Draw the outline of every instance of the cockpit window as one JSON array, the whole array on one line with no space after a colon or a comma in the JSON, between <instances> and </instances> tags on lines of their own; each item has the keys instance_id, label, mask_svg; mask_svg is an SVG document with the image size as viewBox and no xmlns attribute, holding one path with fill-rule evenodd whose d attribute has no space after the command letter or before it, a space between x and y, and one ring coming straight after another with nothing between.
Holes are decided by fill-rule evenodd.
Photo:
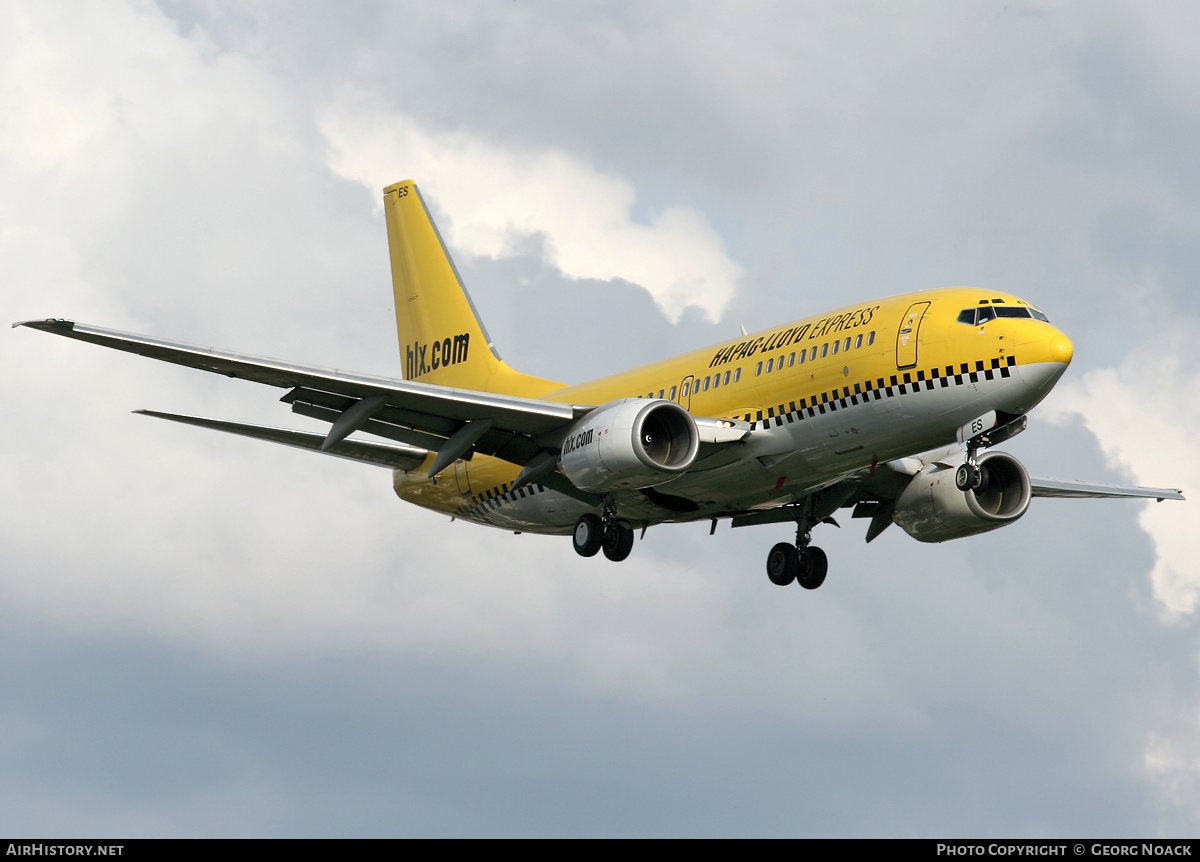
<instances>
[{"instance_id":1,"label":"cockpit window","mask_svg":"<svg viewBox=\"0 0 1200 862\"><path fill-rule=\"evenodd\" d=\"M1048 318L1041 311L1025 306L988 306L965 309L961 311L957 318L958 322L970 325L979 325L996 318L1032 318L1049 323Z\"/></svg>"}]
</instances>

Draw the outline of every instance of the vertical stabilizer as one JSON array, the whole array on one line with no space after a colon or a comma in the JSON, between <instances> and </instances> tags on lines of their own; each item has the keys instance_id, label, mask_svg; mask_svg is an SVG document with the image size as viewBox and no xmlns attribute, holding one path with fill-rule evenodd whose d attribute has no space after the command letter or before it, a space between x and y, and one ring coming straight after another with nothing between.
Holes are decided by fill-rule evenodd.
<instances>
[{"instance_id":1,"label":"vertical stabilizer","mask_svg":"<svg viewBox=\"0 0 1200 862\"><path fill-rule=\"evenodd\" d=\"M414 181L408 180L389 186L383 192L393 281L399 343L405 379L453 387L529 397L536 397L561 388L562 384L518 373L499 359Z\"/></svg>"}]
</instances>

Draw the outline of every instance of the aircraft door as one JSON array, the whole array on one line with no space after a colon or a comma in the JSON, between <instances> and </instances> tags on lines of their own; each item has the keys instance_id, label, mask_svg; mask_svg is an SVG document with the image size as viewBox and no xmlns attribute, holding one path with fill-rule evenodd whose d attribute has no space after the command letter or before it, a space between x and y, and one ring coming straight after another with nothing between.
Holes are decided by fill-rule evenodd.
<instances>
[{"instance_id":1,"label":"aircraft door","mask_svg":"<svg viewBox=\"0 0 1200 862\"><path fill-rule=\"evenodd\" d=\"M922 319L930 304L928 301L912 303L900 325L897 338L896 353L897 369L911 368L916 365L918 361L917 355L919 330Z\"/></svg>"},{"instance_id":2,"label":"aircraft door","mask_svg":"<svg viewBox=\"0 0 1200 862\"><path fill-rule=\"evenodd\" d=\"M683 379L680 385L676 401L686 410L690 412L691 391L695 383L694 377L690 375Z\"/></svg>"},{"instance_id":3,"label":"aircraft door","mask_svg":"<svg viewBox=\"0 0 1200 862\"><path fill-rule=\"evenodd\" d=\"M465 496L470 494L471 490L468 472L468 461L459 458L455 463L455 476L458 492Z\"/></svg>"}]
</instances>

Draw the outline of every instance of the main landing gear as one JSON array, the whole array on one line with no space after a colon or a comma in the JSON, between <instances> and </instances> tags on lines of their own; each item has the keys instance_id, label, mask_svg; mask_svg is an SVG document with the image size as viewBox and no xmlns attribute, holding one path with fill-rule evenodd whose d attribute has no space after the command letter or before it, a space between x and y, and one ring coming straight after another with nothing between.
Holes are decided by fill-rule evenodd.
<instances>
[{"instance_id":1,"label":"main landing gear","mask_svg":"<svg viewBox=\"0 0 1200 862\"><path fill-rule=\"evenodd\" d=\"M772 548L767 559L767 573L771 582L779 586L787 586L794 581L804 588L811 590L816 589L824 583L828 569L827 555L818 547L809 545L806 536L798 539L797 544L779 543Z\"/></svg>"},{"instance_id":2,"label":"main landing gear","mask_svg":"<svg viewBox=\"0 0 1200 862\"><path fill-rule=\"evenodd\" d=\"M826 555L819 547L811 546L801 550L788 543L778 543L772 548L767 561L767 570L769 579L778 586L786 586L795 581L808 590L816 589L823 584L827 573L828 563Z\"/></svg>"},{"instance_id":3,"label":"main landing gear","mask_svg":"<svg viewBox=\"0 0 1200 862\"><path fill-rule=\"evenodd\" d=\"M629 555L634 544L634 530L627 521L613 517L605 519L597 515L589 513L583 515L578 519L573 534L573 545L576 552L585 557L590 557L603 550L605 557L614 562L624 561Z\"/></svg>"}]
</instances>

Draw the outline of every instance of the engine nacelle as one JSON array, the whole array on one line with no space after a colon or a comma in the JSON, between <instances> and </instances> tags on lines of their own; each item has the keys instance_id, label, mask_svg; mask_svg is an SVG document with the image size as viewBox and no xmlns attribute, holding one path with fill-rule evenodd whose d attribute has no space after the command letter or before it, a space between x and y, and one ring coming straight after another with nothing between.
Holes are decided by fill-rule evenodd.
<instances>
[{"instance_id":1,"label":"engine nacelle","mask_svg":"<svg viewBox=\"0 0 1200 862\"><path fill-rule=\"evenodd\" d=\"M985 532L1004 526L1018 519L1027 511L1031 497L1031 488L1028 473L1019 461L1006 453L992 452L980 455L976 463L987 472L987 485L979 490L960 491L955 485L955 472L966 456L929 464L916 474L896 501L892 519L917 541L935 543Z\"/></svg>"},{"instance_id":2,"label":"engine nacelle","mask_svg":"<svg viewBox=\"0 0 1200 862\"><path fill-rule=\"evenodd\" d=\"M560 462L563 472L576 487L586 491L599 492L645 488L662 484L678 476L694 462L699 448L699 434L692 416L679 405L668 400L631 398L615 401L597 408L573 426L562 445Z\"/></svg>"}]
</instances>

